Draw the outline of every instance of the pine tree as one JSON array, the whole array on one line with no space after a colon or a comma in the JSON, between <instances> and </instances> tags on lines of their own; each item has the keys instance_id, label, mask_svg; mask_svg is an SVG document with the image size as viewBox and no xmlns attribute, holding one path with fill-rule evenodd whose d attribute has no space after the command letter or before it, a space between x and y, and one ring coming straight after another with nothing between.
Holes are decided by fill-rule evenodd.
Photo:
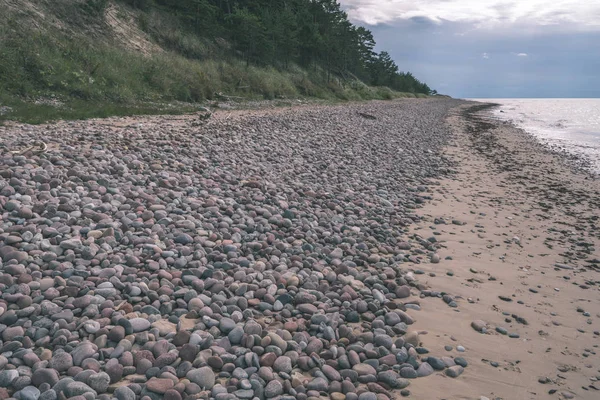
<instances>
[{"instance_id":1,"label":"pine tree","mask_svg":"<svg viewBox=\"0 0 600 400\"><path fill-rule=\"evenodd\" d=\"M372 33L367 29L353 25L337 0L119 0L137 8L147 9L158 6L165 11L169 11L181 21L182 28L192 32L204 39L224 39L229 42L235 54L245 60L247 64L273 65L278 68L287 68L294 63L315 69L319 67L327 72L327 78L350 79L356 77L371 85L386 86L399 91L428 94L435 92L408 72L399 72L399 68L388 52L383 51L378 54L374 51L376 44Z\"/></svg>"}]
</instances>

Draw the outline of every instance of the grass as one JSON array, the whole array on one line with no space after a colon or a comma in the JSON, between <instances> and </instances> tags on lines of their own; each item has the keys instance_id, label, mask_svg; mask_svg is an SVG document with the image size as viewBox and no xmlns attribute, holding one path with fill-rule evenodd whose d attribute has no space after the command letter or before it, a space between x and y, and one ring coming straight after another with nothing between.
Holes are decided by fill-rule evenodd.
<instances>
[{"instance_id":1,"label":"grass","mask_svg":"<svg viewBox=\"0 0 600 400\"><path fill-rule=\"evenodd\" d=\"M118 104L106 102L96 102L76 100L70 100L59 105L55 105L44 103L29 102L16 99L8 99L4 101L0 100L0 104L11 108L10 113L0 114L0 123L7 120L31 124L41 124L49 121L62 120L76 120L94 118L104 118L114 116L155 115L173 115L198 112L198 105L191 104L179 104L175 107L171 104L142 103L138 104Z\"/></svg>"},{"instance_id":2,"label":"grass","mask_svg":"<svg viewBox=\"0 0 600 400\"><path fill-rule=\"evenodd\" d=\"M8 106L12 111L0 115L0 120L14 120L30 123L39 123L60 119L78 119L139 114L186 113L198 108L198 104L215 99L216 94L221 93L245 100L314 98L337 101L349 101L406 97L416 97L412 94L394 92L388 88L370 87L359 81L327 80L323 70L307 71L295 66L284 69L269 67L248 66L242 61L221 56L216 60L202 57L215 51L196 40L188 40L184 33L169 33L172 42L166 48L180 47L179 51L169 50L157 54L147 55L123 48L107 40L99 40L71 32L66 34L52 27L24 29L24 25L15 17L0 21L0 106ZM103 4L103 0L90 0L84 3L92 12ZM47 99L56 100L62 106L48 105ZM85 17L68 19L85 23ZM178 107L168 107L169 103L177 103ZM192 54L188 58L180 54Z\"/></svg>"}]
</instances>

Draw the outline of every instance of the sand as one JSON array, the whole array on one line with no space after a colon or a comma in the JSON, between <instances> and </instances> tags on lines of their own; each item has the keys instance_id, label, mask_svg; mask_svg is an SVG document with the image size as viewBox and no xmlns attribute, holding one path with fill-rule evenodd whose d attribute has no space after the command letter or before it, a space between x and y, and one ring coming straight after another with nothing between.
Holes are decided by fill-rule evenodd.
<instances>
[{"instance_id":1,"label":"sand","mask_svg":"<svg viewBox=\"0 0 600 400\"><path fill-rule=\"evenodd\" d=\"M434 236L439 243L440 264L425 263L411 266L425 272L421 279L437 291L444 291L457 298L458 308L450 308L431 296L420 300L422 311L414 314L417 320L413 328L428 333L421 336L424 346L437 353L447 345L466 347L463 355L471 364L457 380L439 374L429 379L416 379L410 387L415 399L512 399L600 398L600 361L597 354L600 308L598 261L600 182L584 172L576 171L564 158L550 152L525 133L509 124L491 122L464 114L473 105L466 105L454 110L447 120L454 130L454 140L446 150L447 157L456 162L456 174L451 178L439 180L431 193L433 200L418 211L423 221L413 226L412 233L424 239ZM489 326L487 335L477 332L470 326L473 320L484 320ZM511 338L495 331L496 325L518 334L520 338ZM512 314L525 319L527 325L517 322ZM435 224L433 219L444 219L448 224ZM508 297L512 302L503 301L499 296ZM452 220L459 220L463 225L452 224ZM455 347L449 354L457 355Z\"/></svg>"}]
</instances>

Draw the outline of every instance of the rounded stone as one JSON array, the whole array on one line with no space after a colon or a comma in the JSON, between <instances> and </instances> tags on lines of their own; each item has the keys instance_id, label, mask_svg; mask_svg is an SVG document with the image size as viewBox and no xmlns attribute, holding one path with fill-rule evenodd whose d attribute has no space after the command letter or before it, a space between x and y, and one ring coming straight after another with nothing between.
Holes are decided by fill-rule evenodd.
<instances>
[{"instance_id":1,"label":"rounded stone","mask_svg":"<svg viewBox=\"0 0 600 400\"><path fill-rule=\"evenodd\" d=\"M286 356L281 356L277 358L273 364L273 368L275 372L281 372L288 373L288 374L292 372L292 362L290 358Z\"/></svg>"},{"instance_id":2,"label":"rounded stone","mask_svg":"<svg viewBox=\"0 0 600 400\"><path fill-rule=\"evenodd\" d=\"M272 380L267 384L265 388L264 393L267 398L272 398L283 394L284 391L283 386L278 380Z\"/></svg>"},{"instance_id":3,"label":"rounded stone","mask_svg":"<svg viewBox=\"0 0 600 400\"><path fill-rule=\"evenodd\" d=\"M459 376L464 372L464 368L463 367L459 365L455 365L446 369L445 374L450 377L452 378L456 378Z\"/></svg>"},{"instance_id":4,"label":"rounded stone","mask_svg":"<svg viewBox=\"0 0 600 400\"><path fill-rule=\"evenodd\" d=\"M39 368L34 371L31 378L33 385L38 387L44 383L53 386L59 381L59 376L58 372L54 369L50 368Z\"/></svg>"},{"instance_id":5,"label":"rounded stone","mask_svg":"<svg viewBox=\"0 0 600 400\"><path fill-rule=\"evenodd\" d=\"M117 388L114 392L114 396L119 400L136 400L136 395L129 387L125 386L122 386Z\"/></svg>"},{"instance_id":6,"label":"rounded stone","mask_svg":"<svg viewBox=\"0 0 600 400\"><path fill-rule=\"evenodd\" d=\"M110 378L108 374L104 372L101 372L90 375L87 381L88 385L98 393L105 393L107 390L110 383Z\"/></svg>"},{"instance_id":7,"label":"rounded stone","mask_svg":"<svg viewBox=\"0 0 600 400\"><path fill-rule=\"evenodd\" d=\"M72 356L68 353L64 352L58 352L60 353L55 353L48 363L48 366L53 369L60 373L66 371L74 365Z\"/></svg>"},{"instance_id":8,"label":"rounded stone","mask_svg":"<svg viewBox=\"0 0 600 400\"><path fill-rule=\"evenodd\" d=\"M18 393L18 398L21 400L38 400L41 394L39 389L33 386L26 386L25 388L21 389Z\"/></svg>"},{"instance_id":9,"label":"rounded stone","mask_svg":"<svg viewBox=\"0 0 600 400\"><path fill-rule=\"evenodd\" d=\"M202 368L194 369L190 370L185 376L192 382L196 384L200 387L206 389L210 389L214 386L216 377L213 371L210 367L200 367Z\"/></svg>"}]
</instances>

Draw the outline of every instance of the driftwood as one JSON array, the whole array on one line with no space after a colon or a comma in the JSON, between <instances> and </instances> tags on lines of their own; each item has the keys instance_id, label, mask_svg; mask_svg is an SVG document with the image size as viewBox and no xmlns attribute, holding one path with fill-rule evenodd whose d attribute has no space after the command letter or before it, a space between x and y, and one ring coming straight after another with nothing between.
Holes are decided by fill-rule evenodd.
<instances>
[{"instance_id":1,"label":"driftwood","mask_svg":"<svg viewBox=\"0 0 600 400\"><path fill-rule=\"evenodd\" d=\"M222 93L218 92L219 93L215 93L215 97L226 100L233 100L231 99L243 100L244 98L242 97L226 95Z\"/></svg>"},{"instance_id":2,"label":"driftwood","mask_svg":"<svg viewBox=\"0 0 600 400\"><path fill-rule=\"evenodd\" d=\"M204 121L208 120L212 115L212 114L209 110L208 112L200 113L198 116L199 120Z\"/></svg>"},{"instance_id":3,"label":"driftwood","mask_svg":"<svg viewBox=\"0 0 600 400\"><path fill-rule=\"evenodd\" d=\"M47 150L47 144L43 142L34 142L34 144L26 149L20 150L11 151L12 154L23 155L29 152L30 152L34 155L45 153Z\"/></svg>"},{"instance_id":4,"label":"driftwood","mask_svg":"<svg viewBox=\"0 0 600 400\"><path fill-rule=\"evenodd\" d=\"M358 116L359 115L364 118L367 119L372 120L376 120L376 117L372 115L360 112L358 112Z\"/></svg>"},{"instance_id":5,"label":"driftwood","mask_svg":"<svg viewBox=\"0 0 600 400\"><path fill-rule=\"evenodd\" d=\"M212 112L207 108L203 106L198 114L198 120L196 121L192 121L191 125L194 126L198 126L206 124L212 116Z\"/></svg>"}]
</instances>

